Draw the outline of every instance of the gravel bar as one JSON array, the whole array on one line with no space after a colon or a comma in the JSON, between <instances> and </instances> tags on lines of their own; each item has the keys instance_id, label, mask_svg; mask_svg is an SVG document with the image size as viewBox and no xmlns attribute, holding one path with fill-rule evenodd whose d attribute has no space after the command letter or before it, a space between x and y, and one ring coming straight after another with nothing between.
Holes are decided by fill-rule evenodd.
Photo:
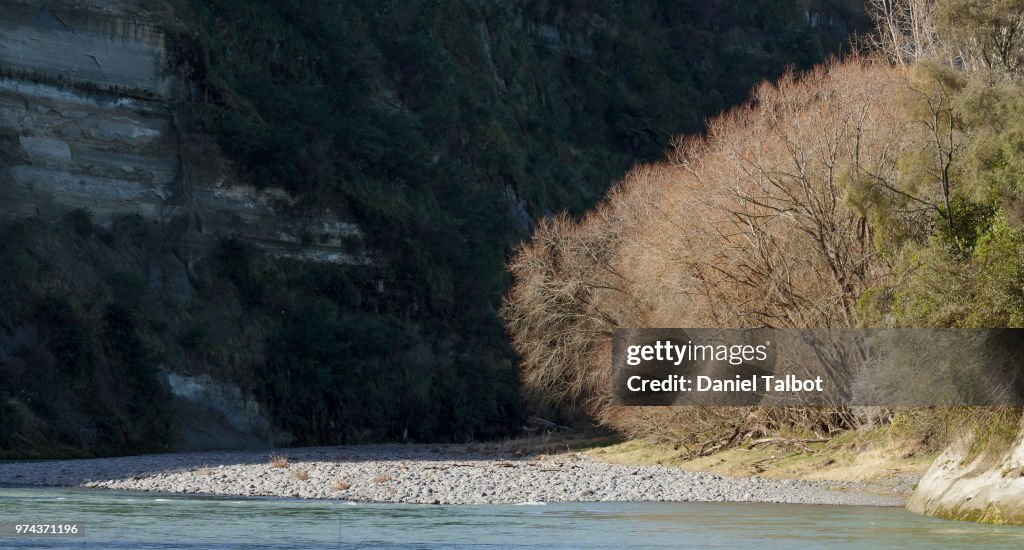
<instances>
[{"instance_id":1,"label":"gravel bar","mask_svg":"<svg viewBox=\"0 0 1024 550\"><path fill-rule=\"evenodd\" d=\"M194 452L93 459L0 463L0 485L85 487L188 494L283 497L393 503L458 504L608 501L724 501L849 505L904 506L903 491L889 488L884 491L859 482L780 480L754 477L735 478L659 465L621 465L606 463L579 453L524 455L499 452L481 452L473 446L449 445L370 445L276 450L274 456L287 456L287 466L272 466L270 453L263 451Z\"/></svg>"}]
</instances>

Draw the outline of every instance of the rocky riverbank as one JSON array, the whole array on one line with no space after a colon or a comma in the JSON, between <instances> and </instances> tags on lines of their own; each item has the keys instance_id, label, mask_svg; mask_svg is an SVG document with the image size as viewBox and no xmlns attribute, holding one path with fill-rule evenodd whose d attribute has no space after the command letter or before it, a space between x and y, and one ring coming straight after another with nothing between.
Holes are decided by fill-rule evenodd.
<instances>
[{"instance_id":1,"label":"rocky riverbank","mask_svg":"<svg viewBox=\"0 0 1024 550\"><path fill-rule=\"evenodd\" d=\"M722 501L897 506L906 503L900 490L845 482L734 478L658 465L633 465L611 464L577 453L523 455L458 445L377 445L343 447L291 449L274 452L198 452L79 460L0 463L0 485L72 486L177 493L338 499L367 502L447 504L514 503L576 501Z\"/></svg>"}]
</instances>

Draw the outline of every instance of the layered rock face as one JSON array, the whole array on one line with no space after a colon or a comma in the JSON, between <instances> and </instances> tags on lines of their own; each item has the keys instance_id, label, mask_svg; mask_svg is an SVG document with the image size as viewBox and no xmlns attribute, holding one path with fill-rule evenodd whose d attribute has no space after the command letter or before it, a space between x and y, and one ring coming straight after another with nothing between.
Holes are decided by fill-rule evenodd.
<instances>
[{"instance_id":1,"label":"layered rock face","mask_svg":"<svg viewBox=\"0 0 1024 550\"><path fill-rule=\"evenodd\" d=\"M277 255L341 264L366 263L366 258L349 252L361 235L356 225L328 211L308 211L281 189L255 189L242 183L209 139L179 127L179 108L188 87L179 76L156 15L111 2L57 2L41 8L36 2L0 2L0 119L0 154L4 160L0 190L3 215L52 217L73 209L88 209L99 224L109 223L111 216L131 214L166 223L178 218L188 220L186 233L179 236L201 251L213 240L225 237L239 238Z\"/></svg>"},{"instance_id":2,"label":"layered rock face","mask_svg":"<svg viewBox=\"0 0 1024 550\"><path fill-rule=\"evenodd\" d=\"M987 453L971 455L971 437L967 438L947 448L935 461L920 482L908 504L908 509L918 513L951 519L977 521L991 523L1024 525L1024 502L1020 497L1024 492L1024 426L1015 444L1005 451L994 456Z\"/></svg>"},{"instance_id":3,"label":"layered rock face","mask_svg":"<svg viewBox=\"0 0 1024 550\"><path fill-rule=\"evenodd\" d=\"M42 2L0 0L0 220L33 219L56 224L74 210L88 211L94 224L111 229L119 217L136 216L155 226L175 251L175 273L187 288L191 276L185 267L211 253L222 239L233 239L275 256L340 265L364 265L371 262L360 252L354 252L362 237L357 224L324 208L306 208L281 189L256 189L244 183L210 137L193 132L180 123L189 89L164 29L175 22L168 14L146 12L139 3L97 0ZM227 381L173 372L181 366L167 365L166 382L174 398L180 429L175 438L177 448L250 447L287 443L288 435L274 432L268 418L252 398ZM67 253L56 241L47 252L56 256ZM0 361L11 351L3 349L3 328L0 324ZM169 263L145 258L142 262L162 266Z\"/></svg>"}]
</instances>

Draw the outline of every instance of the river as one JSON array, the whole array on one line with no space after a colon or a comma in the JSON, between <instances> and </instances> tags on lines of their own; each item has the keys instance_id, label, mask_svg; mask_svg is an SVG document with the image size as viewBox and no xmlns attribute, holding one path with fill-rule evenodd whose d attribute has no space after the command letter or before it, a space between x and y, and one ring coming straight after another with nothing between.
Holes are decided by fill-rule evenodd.
<instances>
[{"instance_id":1,"label":"river","mask_svg":"<svg viewBox=\"0 0 1024 550\"><path fill-rule=\"evenodd\" d=\"M745 503L560 503L512 505L462 505L448 506L373 504L274 498L200 497L78 489L0 488L0 522L74 522L84 527L78 538L24 538L0 537L0 548L71 548L326 549L377 546L400 548L543 548L566 547L611 548L643 547L660 548L807 548L997 548L1024 547L1024 528L982 525L921 517L899 508Z\"/></svg>"}]
</instances>

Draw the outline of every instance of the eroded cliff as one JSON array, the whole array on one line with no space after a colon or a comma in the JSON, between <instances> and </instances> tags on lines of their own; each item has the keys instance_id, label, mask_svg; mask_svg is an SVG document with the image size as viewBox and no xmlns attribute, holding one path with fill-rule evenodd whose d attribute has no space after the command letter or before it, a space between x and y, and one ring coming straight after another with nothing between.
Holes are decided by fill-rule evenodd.
<instances>
[{"instance_id":1,"label":"eroded cliff","mask_svg":"<svg viewBox=\"0 0 1024 550\"><path fill-rule=\"evenodd\" d=\"M0 2L0 214L9 230L23 237L8 240L9 250L17 247L43 274L31 284L24 273L9 273L5 280L6 326L0 326L0 359L18 392L6 395L6 421L30 439L25 446L46 450L63 429L68 446L114 450L124 445L114 433L104 446L101 426L80 419L53 425L32 408L63 392L26 380L60 368L31 356L56 345L37 300L14 289L65 302L73 323L105 318L108 312L91 311L86 302L123 292L124 276L140 280L137 299L126 307L133 319L129 330L162 340L163 353L139 359L153 372L152 395L129 396L160 409L158 401L169 399L160 422L167 433L151 434L177 448L265 446L289 442L291 436L273 431L268 416L252 394L251 382L208 361L189 362L174 333L209 326L195 317L231 319L238 315L194 313L205 301L198 289L219 277L203 271L224 241L279 257L344 266L369 264L358 225L325 207L304 205L280 188L247 186L211 138L182 124L191 86L165 32L177 24L169 12L152 13L133 2ZM83 333L69 353L86 356L81 389L107 387L106 395L88 397L107 404L83 403L83 396L66 396L69 403L48 412L74 418L76 408L120 416L127 422L139 412L127 409L117 391L142 392L143 386L119 387L94 371L113 369L119 350L97 350L79 341L91 339ZM67 216L77 216L78 231L67 232ZM92 237L102 232L108 242L101 246ZM243 339L257 350L264 344L255 339ZM173 302L174 306L157 305L158 296ZM211 306L231 310L231 300ZM152 323L172 325L168 330L154 329ZM233 337L228 330L226 347L231 350ZM66 284L49 279L67 277Z\"/></svg>"},{"instance_id":2,"label":"eroded cliff","mask_svg":"<svg viewBox=\"0 0 1024 550\"><path fill-rule=\"evenodd\" d=\"M1024 428L1017 422L1017 435L993 449L990 441L992 434L980 433L978 429L968 433L952 444L938 457L922 478L908 503L908 509L918 513L950 519L976 521L988 523L1024 525L1024 501L1020 500L1024 492Z\"/></svg>"},{"instance_id":3,"label":"eroded cliff","mask_svg":"<svg viewBox=\"0 0 1024 550\"><path fill-rule=\"evenodd\" d=\"M211 240L234 236L275 254L341 264L366 262L368 258L352 254L347 243L360 238L358 225L323 208L302 208L280 187L255 188L244 184L210 138L180 125L182 105L188 101L189 82L184 82L157 15L100 1L52 3L43 8L32 2L4 2L0 22L0 105L0 132L4 137L1 153L6 160L0 198L6 205L4 216L57 216L77 208L88 209L99 224L107 224L112 216L135 214L165 224L180 218L190 219L183 237L190 247L210 245Z\"/></svg>"}]
</instances>

